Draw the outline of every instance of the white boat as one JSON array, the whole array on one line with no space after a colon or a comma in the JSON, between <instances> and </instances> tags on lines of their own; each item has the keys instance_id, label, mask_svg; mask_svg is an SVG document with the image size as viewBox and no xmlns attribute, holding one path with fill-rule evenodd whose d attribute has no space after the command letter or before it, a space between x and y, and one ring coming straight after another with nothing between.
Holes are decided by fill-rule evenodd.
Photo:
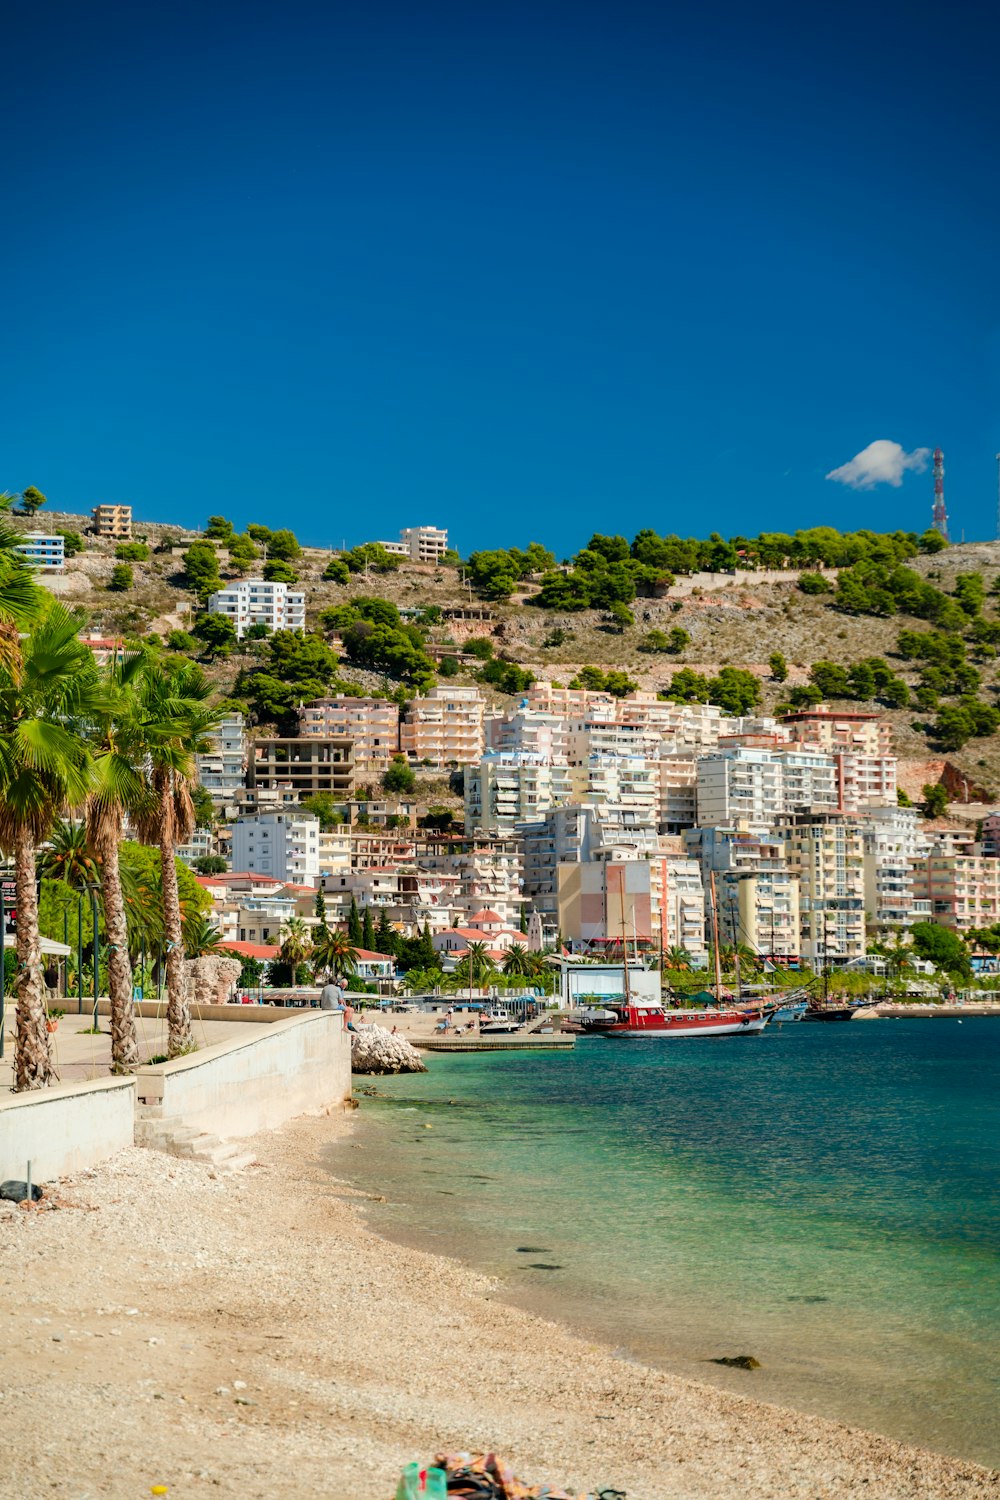
<instances>
[{"instance_id":1,"label":"white boat","mask_svg":"<svg viewBox=\"0 0 1000 1500\"><path fill-rule=\"evenodd\" d=\"M480 1036L515 1033L521 1029L522 1022L512 1017L502 1006L483 1014L480 1021L479 1032Z\"/></svg>"}]
</instances>

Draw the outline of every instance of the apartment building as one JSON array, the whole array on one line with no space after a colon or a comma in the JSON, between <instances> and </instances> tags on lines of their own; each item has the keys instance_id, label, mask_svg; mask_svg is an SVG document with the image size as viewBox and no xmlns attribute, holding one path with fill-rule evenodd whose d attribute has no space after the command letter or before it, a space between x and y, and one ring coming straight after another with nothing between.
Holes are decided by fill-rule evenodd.
<instances>
[{"instance_id":1,"label":"apartment building","mask_svg":"<svg viewBox=\"0 0 1000 1500\"><path fill-rule=\"evenodd\" d=\"M298 800L319 793L329 794L342 801L353 794L355 774L352 741L344 736L311 739L289 738L256 739L252 742L247 761L246 780L247 790L259 795L263 790L290 793Z\"/></svg>"},{"instance_id":2,"label":"apartment building","mask_svg":"<svg viewBox=\"0 0 1000 1500\"><path fill-rule=\"evenodd\" d=\"M572 798L571 769L565 765L553 764L549 758L538 755L492 752L483 756L478 765L466 767L464 790L465 833L508 834L513 832L517 824Z\"/></svg>"},{"instance_id":3,"label":"apartment building","mask_svg":"<svg viewBox=\"0 0 1000 1500\"><path fill-rule=\"evenodd\" d=\"M399 748L399 706L385 699L342 696L316 700L299 708L299 736L305 738L348 738L353 741L355 766L375 766L389 761Z\"/></svg>"},{"instance_id":4,"label":"apartment building","mask_svg":"<svg viewBox=\"0 0 1000 1500\"><path fill-rule=\"evenodd\" d=\"M658 824L660 799L658 763L640 756L592 753L583 763L569 766L569 794L573 800L616 809L624 827L655 830Z\"/></svg>"},{"instance_id":5,"label":"apartment building","mask_svg":"<svg viewBox=\"0 0 1000 1500\"><path fill-rule=\"evenodd\" d=\"M329 828L320 828L318 843L319 868L322 876L330 875L351 868L352 843L350 826L345 823L338 823Z\"/></svg>"},{"instance_id":6,"label":"apartment building","mask_svg":"<svg viewBox=\"0 0 1000 1500\"><path fill-rule=\"evenodd\" d=\"M877 757L890 756L892 748L892 731L890 722L876 714L859 710L835 711L823 704L788 714L781 720L782 729L793 739L799 742L815 745L828 752L845 752Z\"/></svg>"},{"instance_id":7,"label":"apartment building","mask_svg":"<svg viewBox=\"0 0 1000 1500\"><path fill-rule=\"evenodd\" d=\"M799 882L800 954L813 965L865 956L866 949L864 849L864 825L855 817L835 812L785 814L779 821L788 868Z\"/></svg>"},{"instance_id":8,"label":"apartment building","mask_svg":"<svg viewBox=\"0 0 1000 1500\"><path fill-rule=\"evenodd\" d=\"M439 562L448 549L448 530L431 526L419 526L401 529L399 542L383 542L379 544L392 554L405 557L414 562L433 564Z\"/></svg>"},{"instance_id":9,"label":"apartment building","mask_svg":"<svg viewBox=\"0 0 1000 1500\"><path fill-rule=\"evenodd\" d=\"M413 761L441 768L472 765L479 761L484 749L484 722L485 701L477 688L438 686L411 701L405 718L400 725L400 750Z\"/></svg>"},{"instance_id":10,"label":"apartment building","mask_svg":"<svg viewBox=\"0 0 1000 1500\"><path fill-rule=\"evenodd\" d=\"M39 570L63 572L65 567L64 537L57 533L29 532L21 534L15 549L28 565Z\"/></svg>"},{"instance_id":11,"label":"apartment building","mask_svg":"<svg viewBox=\"0 0 1000 1500\"><path fill-rule=\"evenodd\" d=\"M210 596L208 602L208 612L228 616L234 623L237 639L241 639L251 626L262 624L271 632L282 630L301 631L305 628L305 592L293 590L285 583L264 581L260 578L234 581Z\"/></svg>"},{"instance_id":12,"label":"apartment building","mask_svg":"<svg viewBox=\"0 0 1000 1500\"><path fill-rule=\"evenodd\" d=\"M982 831L982 853L988 857L1000 857L1000 813L992 813L983 818Z\"/></svg>"},{"instance_id":13,"label":"apartment building","mask_svg":"<svg viewBox=\"0 0 1000 1500\"><path fill-rule=\"evenodd\" d=\"M422 882L445 876L450 887L452 926L467 926L467 920L484 907L496 911L506 926L519 927L521 910L525 904L523 889L524 858L520 841L512 836L469 840L462 849L449 851L428 849L419 853L416 864Z\"/></svg>"},{"instance_id":14,"label":"apartment building","mask_svg":"<svg viewBox=\"0 0 1000 1500\"><path fill-rule=\"evenodd\" d=\"M658 813L659 827L662 832L675 834L694 826L697 814L697 754L690 749L680 749L661 756L658 763L659 809Z\"/></svg>"},{"instance_id":15,"label":"apartment building","mask_svg":"<svg viewBox=\"0 0 1000 1500\"><path fill-rule=\"evenodd\" d=\"M685 949L696 968L707 963L704 912L704 891L698 862L673 855L638 860L619 851L609 851L606 856L578 864L561 864L558 868L558 926L564 940L576 946L638 944L654 950Z\"/></svg>"},{"instance_id":16,"label":"apartment building","mask_svg":"<svg viewBox=\"0 0 1000 1500\"><path fill-rule=\"evenodd\" d=\"M211 797L217 812L223 817L230 818L237 816L240 804L240 794L244 786L247 762L247 742L243 714L237 712L226 714L221 720L217 729L208 734L211 749L195 756L198 780Z\"/></svg>"},{"instance_id":17,"label":"apartment building","mask_svg":"<svg viewBox=\"0 0 1000 1500\"><path fill-rule=\"evenodd\" d=\"M957 854L934 849L915 866L915 890L929 900L931 920L961 932L973 928L991 927L1000 920L1000 860L979 853Z\"/></svg>"},{"instance_id":18,"label":"apartment building","mask_svg":"<svg viewBox=\"0 0 1000 1500\"><path fill-rule=\"evenodd\" d=\"M316 884L320 875L319 852L319 821L315 816L291 809L239 817L233 826L233 865L239 871L254 875L270 876L285 883Z\"/></svg>"},{"instance_id":19,"label":"apartment building","mask_svg":"<svg viewBox=\"0 0 1000 1500\"><path fill-rule=\"evenodd\" d=\"M718 826L741 820L753 823L771 824L785 813L811 807L838 809L839 803L836 767L833 755L797 748L758 749L742 746L707 753L699 759L697 767L697 820L700 825Z\"/></svg>"},{"instance_id":20,"label":"apartment building","mask_svg":"<svg viewBox=\"0 0 1000 1500\"><path fill-rule=\"evenodd\" d=\"M894 805L897 800L897 760L892 754L871 754L865 751L845 751L833 750L837 773L838 800L841 811L857 812L871 806Z\"/></svg>"},{"instance_id":21,"label":"apartment building","mask_svg":"<svg viewBox=\"0 0 1000 1500\"><path fill-rule=\"evenodd\" d=\"M919 918L915 903L928 899L915 885L915 868L929 853L930 838L922 831L922 821L916 808L899 807L894 801L887 805L865 807L861 820L864 844L865 906L868 922L879 929L905 927Z\"/></svg>"},{"instance_id":22,"label":"apartment building","mask_svg":"<svg viewBox=\"0 0 1000 1500\"><path fill-rule=\"evenodd\" d=\"M573 804L545 810L532 820L517 823L515 831L523 847L523 893L540 917L544 931L551 936L559 929L558 894L558 871L560 866L590 861L600 842L595 808Z\"/></svg>"},{"instance_id":23,"label":"apartment building","mask_svg":"<svg viewBox=\"0 0 1000 1500\"><path fill-rule=\"evenodd\" d=\"M99 504L92 509L92 528L98 537L120 540L130 540L132 536L132 507L127 505Z\"/></svg>"},{"instance_id":24,"label":"apartment building","mask_svg":"<svg viewBox=\"0 0 1000 1500\"><path fill-rule=\"evenodd\" d=\"M523 705L502 715L492 714L486 717L484 724L484 745L486 751L510 754L531 754L557 761L569 761L569 722L563 712Z\"/></svg>"},{"instance_id":25,"label":"apartment building","mask_svg":"<svg viewBox=\"0 0 1000 1500\"><path fill-rule=\"evenodd\" d=\"M713 872L716 880L716 900L720 937L725 942L739 941L779 962L797 959L799 951L799 885L797 876L790 871L785 856L784 840L767 826L741 822L722 827L701 826L688 829L682 836L684 848L699 864L707 891Z\"/></svg>"}]
</instances>

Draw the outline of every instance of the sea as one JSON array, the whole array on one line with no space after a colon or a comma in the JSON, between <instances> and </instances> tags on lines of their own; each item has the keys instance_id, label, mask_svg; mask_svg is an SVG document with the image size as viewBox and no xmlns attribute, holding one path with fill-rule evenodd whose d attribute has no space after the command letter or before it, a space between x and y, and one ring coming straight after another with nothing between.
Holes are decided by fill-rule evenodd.
<instances>
[{"instance_id":1,"label":"sea","mask_svg":"<svg viewBox=\"0 0 1000 1500\"><path fill-rule=\"evenodd\" d=\"M572 1051L429 1055L427 1074L372 1080L379 1097L364 1097L353 1137L329 1149L327 1165L336 1176L387 1199L368 1208L371 1227L389 1238L458 1258L499 1278L501 1297L601 1340L620 1354L735 1391L986 1464L1000 1464L1000 1019L968 1017L771 1026L760 1036L630 1042L582 1037ZM761 1363L753 1372L712 1363L746 1353Z\"/></svg>"}]
</instances>

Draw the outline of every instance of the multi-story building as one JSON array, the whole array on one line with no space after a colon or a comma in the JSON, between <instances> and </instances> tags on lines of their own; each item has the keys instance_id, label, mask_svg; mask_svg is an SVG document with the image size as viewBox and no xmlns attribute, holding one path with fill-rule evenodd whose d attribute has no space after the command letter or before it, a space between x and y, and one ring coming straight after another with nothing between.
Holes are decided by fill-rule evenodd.
<instances>
[{"instance_id":1,"label":"multi-story building","mask_svg":"<svg viewBox=\"0 0 1000 1500\"><path fill-rule=\"evenodd\" d=\"M706 962L703 885L697 861L675 855L636 859L617 849L588 862L561 864L558 868L558 926L564 942L584 946L612 944L621 948L639 946L669 954L671 949L683 948L697 968Z\"/></svg>"},{"instance_id":2,"label":"multi-story building","mask_svg":"<svg viewBox=\"0 0 1000 1500\"><path fill-rule=\"evenodd\" d=\"M719 828L700 825L683 833L684 848L700 863L706 891L714 873L716 886L716 909L721 941L745 943L754 950L781 963L795 960L799 952L799 882L786 863L783 839L766 825L753 825L746 821Z\"/></svg>"},{"instance_id":3,"label":"multi-story building","mask_svg":"<svg viewBox=\"0 0 1000 1500\"><path fill-rule=\"evenodd\" d=\"M524 862L523 887L524 895L541 918L544 932L550 937L557 932L559 924L558 899L558 871L560 866L590 861L600 844L596 809L574 803L545 810L535 818L518 824L515 830L522 842Z\"/></svg>"},{"instance_id":4,"label":"multi-story building","mask_svg":"<svg viewBox=\"0 0 1000 1500\"><path fill-rule=\"evenodd\" d=\"M957 854L934 849L916 865L915 888L931 902L931 920L959 931L994 926L1000 919L1000 860L981 854Z\"/></svg>"},{"instance_id":5,"label":"multi-story building","mask_svg":"<svg viewBox=\"0 0 1000 1500\"><path fill-rule=\"evenodd\" d=\"M552 760L567 761L569 754L569 727L567 718L561 712L525 705L501 715L491 714L484 721L484 742L486 751L510 754L529 754L541 756Z\"/></svg>"},{"instance_id":6,"label":"multi-story building","mask_svg":"<svg viewBox=\"0 0 1000 1500\"><path fill-rule=\"evenodd\" d=\"M510 834L516 825L571 799L570 767L553 763L549 758L538 755L492 752L483 756L478 765L466 767L464 786L465 833Z\"/></svg>"},{"instance_id":7,"label":"multi-story building","mask_svg":"<svg viewBox=\"0 0 1000 1500\"><path fill-rule=\"evenodd\" d=\"M570 794L573 800L603 806L617 810L623 827L656 829L659 816L659 790L658 763L639 756L593 753L581 763L569 766Z\"/></svg>"},{"instance_id":8,"label":"multi-story building","mask_svg":"<svg viewBox=\"0 0 1000 1500\"><path fill-rule=\"evenodd\" d=\"M130 540L132 535L132 507L127 505L99 504L92 509L92 526L95 533L100 537L122 540Z\"/></svg>"},{"instance_id":9,"label":"multi-story building","mask_svg":"<svg viewBox=\"0 0 1000 1500\"><path fill-rule=\"evenodd\" d=\"M864 850L864 826L856 817L836 812L805 812L785 814L779 821L788 868L799 880L800 953L813 965L865 956L866 949Z\"/></svg>"},{"instance_id":10,"label":"multi-story building","mask_svg":"<svg viewBox=\"0 0 1000 1500\"><path fill-rule=\"evenodd\" d=\"M832 710L823 704L787 714L781 721L783 730L794 740L815 745L829 752L845 752L877 757L891 755L891 723L878 715L860 710Z\"/></svg>"},{"instance_id":11,"label":"multi-story building","mask_svg":"<svg viewBox=\"0 0 1000 1500\"><path fill-rule=\"evenodd\" d=\"M400 726L400 750L414 761L440 767L475 765L483 754L484 743L483 726L485 702L477 687L438 686L410 701L406 716Z\"/></svg>"},{"instance_id":12,"label":"multi-story building","mask_svg":"<svg viewBox=\"0 0 1000 1500\"><path fill-rule=\"evenodd\" d=\"M310 739L288 738L256 739L251 745L247 763L246 780L247 789L258 794L263 790L290 791L298 800L319 793L325 793L343 801L353 793L355 774L352 740L340 737Z\"/></svg>"},{"instance_id":13,"label":"multi-story building","mask_svg":"<svg viewBox=\"0 0 1000 1500\"><path fill-rule=\"evenodd\" d=\"M244 785L247 761L247 749L244 718L240 712L227 713L221 720L217 728L208 735L211 749L195 756L198 780L209 794L216 809L224 818L236 817L240 803L240 793Z\"/></svg>"},{"instance_id":14,"label":"multi-story building","mask_svg":"<svg viewBox=\"0 0 1000 1500\"><path fill-rule=\"evenodd\" d=\"M1000 813L995 812L984 817L982 828L982 851L985 856L995 858L1000 857Z\"/></svg>"},{"instance_id":15,"label":"multi-story building","mask_svg":"<svg viewBox=\"0 0 1000 1500\"><path fill-rule=\"evenodd\" d=\"M862 751L844 751L834 750L833 755L836 766L839 808L847 812L856 812L870 806L891 806L897 802L897 762L895 756L888 754L873 755Z\"/></svg>"},{"instance_id":16,"label":"multi-story building","mask_svg":"<svg viewBox=\"0 0 1000 1500\"><path fill-rule=\"evenodd\" d=\"M926 897L915 890L915 867L928 855L930 839L923 833L917 809L892 804L866 807L861 818L864 842L865 905L868 922L877 929L906 927L918 918L915 902Z\"/></svg>"},{"instance_id":17,"label":"multi-story building","mask_svg":"<svg viewBox=\"0 0 1000 1500\"><path fill-rule=\"evenodd\" d=\"M15 549L29 566L47 571L63 571L65 567L64 539L61 534L53 533L30 532L21 534L20 539Z\"/></svg>"},{"instance_id":18,"label":"multi-story building","mask_svg":"<svg viewBox=\"0 0 1000 1500\"><path fill-rule=\"evenodd\" d=\"M299 735L304 738L349 738L353 741L355 766L376 765L390 760L399 750L399 706L385 699L342 696L313 701L299 708Z\"/></svg>"},{"instance_id":19,"label":"multi-story building","mask_svg":"<svg viewBox=\"0 0 1000 1500\"><path fill-rule=\"evenodd\" d=\"M291 590L287 584L256 579L234 581L210 596L208 602L209 612L228 616L234 623L237 639L241 639L251 626L262 624L271 632L284 630L301 632L305 626L305 592Z\"/></svg>"},{"instance_id":20,"label":"multi-story building","mask_svg":"<svg viewBox=\"0 0 1000 1500\"><path fill-rule=\"evenodd\" d=\"M345 823L335 823L330 828L320 828L318 846L320 873L324 876L349 869L351 865L352 839L350 826Z\"/></svg>"},{"instance_id":21,"label":"multi-story building","mask_svg":"<svg viewBox=\"0 0 1000 1500\"><path fill-rule=\"evenodd\" d=\"M399 542L383 542L379 544L392 554L406 557L413 562L434 564L438 562L448 550L448 530L429 526L418 526L401 529Z\"/></svg>"},{"instance_id":22,"label":"multi-story building","mask_svg":"<svg viewBox=\"0 0 1000 1500\"><path fill-rule=\"evenodd\" d=\"M319 851L319 821L315 816L291 809L260 813L254 816L241 816L233 826L233 864L237 872L270 876L285 883L316 884L320 874Z\"/></svg>"},{"instance_id":23,"label":"multi-story building","mask_svg":"<svg viewBox=\"0 0 1000 1500\"><path fill-rule=\"evenodd\" d=\"M658 763L659 795L659 827L662 832L674 834L694 826L696 820L697 754L689 749L682 749L661 756Z\"/></svg>"},{"instance_id":24,"label":"multi-story building","mask_svg":"<svg viewBox=\"0 0 1000 1500\"><path fill-rule=\"evenodd\" d=\"M839 805L836 770L833 756L816 751L796 748L756 749L745 746L708 753L699 759L697 767L697 816L699 825L718 826L741 820L756 824L771 824L784 814L812 807L836 809Z\"/></svg>"},{"instance_id":25,"label":"multi-story building","mask_svg":"<svg viewBox=\"0 0 1000 1500\"><path fill-rule=\"evenodd\" d=\"M444 879L443 891L447 889L454 926L468 925L466 920L485 907L497 912L506 926L519 927L521 910L525 904L523 892L523 852L519 839L497 837L467 841L462 850L430 850L420 851L417 862L420 879L427 882Z\"/></svg>"}]
</instances>

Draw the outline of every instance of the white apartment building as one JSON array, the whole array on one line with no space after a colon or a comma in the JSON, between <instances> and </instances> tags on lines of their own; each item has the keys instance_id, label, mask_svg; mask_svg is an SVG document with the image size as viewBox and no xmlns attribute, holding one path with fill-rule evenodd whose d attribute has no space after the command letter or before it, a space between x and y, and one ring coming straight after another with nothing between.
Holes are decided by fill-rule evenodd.
<instances>
[{"instance_id":1,"label":"white apartment building","mask_svg":"<svg viewBox=\"0 0 1000 1500\"><path fill-rule=\"evenodd\" d=\"M593 858L600 843L596 811L593 807L572 804L548 809L533 819L517 825L516 832L522 841L524 862L523 892L535 911L539 913L545 933L550 937L558 930L558 870L560 865L586 862Z\"/></svg>"},{"instance_id":2,"label":"white apartment building","mask_svg":"<svg viewBox=\"0 0 1000 1500\"><path fill-rule=\"evenodd\" d=\"M352 854L352 834L350 826L346 823L338 823L329 828L320 828L318 842L319 869L322 876L350 869Z\"/></svg>"},{"instance_id":3,"label":"white apartment building","mask_svg":"<svg viewBox=\"0 0 1000 1500\"><path fill-rule=\"evenodd\" d=\"M299 735L304 738L348 737L353 741L355 766L389 761L399 748L399 706L385 699L342 696L313 701L299 709Z\"/></svg>"},{"instance_id":4,"label":"white apartment building","mask_svg":"<svg viewBox=\"0 0 1000 1500\"><path fill-rule=\"evenodd\" d=\"M895 928L907 926L925 914L916 908L928 899L922 890L919 895L915 888L915 871L918 864L929 853L930 839L923 831L921 818L916 808L898 806L894 801L889 805L865 807L861 820L864 842L865 905L868 922L879 928Z\"/></svg>"},{"instance_id":5,"label":"white apartment building","mask_svg":"<svg viewBox=\"0 0 1000 1500\"><path fill-rule=\"evenodd\" d=\"M406 557L413 562L434 564L438 562L449 549L447 530L431 526L419 526L401 529L399 542L383 542L379 544L392 554Z\"/></svg>"},{"instance_id":6,"label":"white apartment building","mask_svg":"<svg viewBox=\"0 0 1000 1500\"><path fill-rule=\"evenodd\" d=\"M704 915L704 894L698 861L674 855L637 859L620 850L615 850L588 862L560 864L557 872L559 929L565 941L583 946L613 944L617 946L641 944L654 951L684 947L697 968L707 962Z\"/></svg>"},{"instance_id":7,"label":"white apartment building","mask_svg":"<svg viewBox=\"0 0 1000 1500\"><path fill-rule=\"evenodd\" d=\"M21 534L21 538L15 549L29 566L48 571L64 571L65 565L64 539L62 535L54 533L29 532Z\"/></svg>"},{"instance_id":8,"label":"white apartment building","mask_svg":"<svg viewBox=\"0 0 1000 1500\"><path fill-rule=\"evenodd\" d=\"M658 763L659 799L659 829L667 833L678 833L693 826L696 821L697 783L697 753L688 749L681 749L661 756Z\"/></svg>"},{"instance_id":9,"label":"white apartment building","mask_svg":"<svg viewBox=\"0 0 1000 1500\"><path fill-rule=\"evenodd\" d=\"M492 752L483 756L478 765L467 767L465 772L464 803L466 833L511 834L517 824L572 798L571 772L569 766L554 764L547 757L527 754Z\"/></svg>"},{"instance_id":10,"label":"white apartment building","mask_svg":"<svg viewBox=\"0 0 1000 1500\"><path fill-rule=\"evenodd\" d=\"M570 794L573 800L618 810L623 826L655 830L658 824L660 796L659 791L658 763L640 756L593 753L581 764L571 765L569 769Z\"/></svg>"},{"instance_id":11,"label":"white apartment building","mask_svg":"<svg viewBox=\"0 0 1000 1500\"><path fill-rule=\"evenodd\" d=\"M980 854L957 854L935 849L917 864L915 871L915 890L931 902L931 920L961 932L973 928L991 927L1000 920L1000 860Z\"/></svg>"},{"instance_id":12,"label":"white apartment building","mask_svg":"<svg viewBox=\"0 0 1000 1500\"><path fill-rule=\"evenodd\" d=\"M798 813L785 816L780 822L788 868L799 881L800 954L814 965L830 960L842 961L866 955L864 836L863 824L853 816L834 812L822 814Z\"/></svg>"},{"instance_id":13,"label":"white apartment building","mask_svg":"<svg viewBox=\"0 0 1000 1500\"><path fill-rule=\"evenodd\" d=\"M300 631L305 629L305 593L290 589L286 583L250 579L233 582L209 597L208 608L210 613L227 615L235 625L237 638L241 639L250 627L257 624L265 624L270 632L282 630Z\"/></svg>"},{"instance_id":14,"label":"white apartment building","mask_svg":"<svg viewBox=\"0 0 1000 1500\"><path fill-rule=\"evenodd\" d=\"M839 805L836 767L833 755L793 747L769 750L740 747L712 752L700 757L697 768L697 817L699 825L718 826L741 820L769 825L784 814L813 807L837 809Z\"/></svg>"},{"instance_id":15,"label":"white apartment building","mask_svg":"<svg viewBox=\"0 0 1000 1500\"><path fill-rule=\"evenodd\" d=\"M195 756L198 780L212 798L213 804L222 817L231 818L236 816L240 806L247 761L247 746L244 717L240 712L225 714L217 729L208 734L211 749Z\"/></svg>"},{"instance_id":16,"label":"white apartment building","mask_svg":"<svg viewBox=\"0 0 1000 1500\"><path fill-rule=\"evenodd\" d=\"M718 917L721 941L746 943L756 951L780 962L798 957L800 938L798 877L790 871L785 857L784 840L764 826L744 822L721 828L701 826L688 829L683 836L684 848L699 862L707 892L712 872L715 876Z\"/></svg>"},{"instance_id":17,"label":"white apartment building","mask_svg":"<svg viewBox=\"0 0 1000 1500\"><path fill-rule=\"evenodd\" d=\"M235 871L270 876L287 884L316 884L320 874L319 847L319 819L290 808L286 810L239 817L233 827L233 844L232 861Z\"/></svg>"},{"instance_id":18,"label":"white apartment building","mask_svg":"<svg viewBox=\"0 0 1000 1500\"><path fill-rule=\"evenodd\" d=\"M506 926L518 928L525 899L523 893L523 853L519 840L512 838L492 838L475 841L463 850L446 852L421 851L417 859L418 886L429 889L437 878L443 881L442 891L451 902L452 926L463 926L484 907L496 912Z\"/></svg>"},{"instance_id":19,"label":"white apartment building","mask_svg":"<svg viewBox=\"0 0 1000 1500\"><path fill-rule=\"evenodd\" d=\"M486 751L513 754L526 753L564 762L569 759L569 723L565 715L560 712L524 705L500 715L491 713L484 721L484 745Z\"/></svg>"},{"instance_id":20,"label":"white apartment building","mask_svg":"<svg viewBox=\"0 0 1000 1500\"><path fill-rule=\"evenodd\" d=\"M410 703L406 716L399 728L400 750L413 761L441 768L472 765L479 761L484 749L484 724L485 701L478 688L439 686L424 696L415 697Z\"/></svg>"}]
</instances>

